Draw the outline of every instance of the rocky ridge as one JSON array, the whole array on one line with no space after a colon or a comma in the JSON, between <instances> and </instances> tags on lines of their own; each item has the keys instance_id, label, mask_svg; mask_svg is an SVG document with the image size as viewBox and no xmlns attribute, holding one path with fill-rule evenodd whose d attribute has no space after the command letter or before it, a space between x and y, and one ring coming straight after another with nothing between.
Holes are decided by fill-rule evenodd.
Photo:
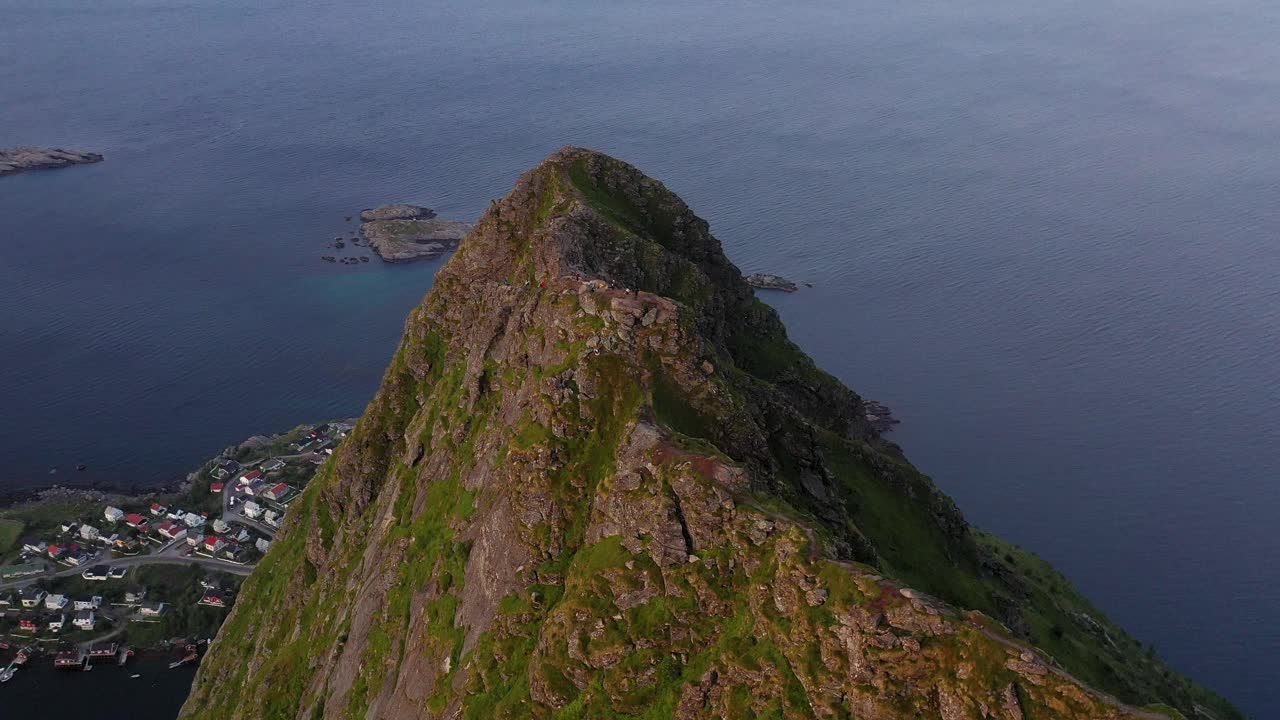
<instances>
[{"instance_id":1,"label":"rocky ridge","mask_svg":"<svg viewBox=\"0 0 1280 720\"><path fill-rule=\"evenodd\" d=\"M42 148L30 146L21 146L9 149L0 149L0 176L12 174L29 170L59 168L71 165L101 162L105 157L100 154L82 151L57 148Z\"/></svg>"},{"instance_id":2,"label":"rocky ridge","mask_svg":"<svg viewBox=\"0 0 1280 720\"><path fill-rule=\"evenodd\" d=\"M1093 609L1043 562L970 527L953 504L876 432L874 408L817 367L787 339L776 313L758 301L703 222L659 183L607 155L567 147L522 177L511 194L486 211L411 317L382 387L348 440L297 502L271 551L252 577L199 672L183 718L746 718L1071 718L1240 717L1227 703L1172 673Z\"/></svg>"}]
</instances>

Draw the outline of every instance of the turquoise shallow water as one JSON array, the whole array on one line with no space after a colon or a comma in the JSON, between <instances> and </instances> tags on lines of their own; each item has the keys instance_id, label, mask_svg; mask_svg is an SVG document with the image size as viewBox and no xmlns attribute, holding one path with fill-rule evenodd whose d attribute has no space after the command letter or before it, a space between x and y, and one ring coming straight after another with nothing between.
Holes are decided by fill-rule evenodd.
<instances>
[{"instance_id":1,"label":"turquoise shallow water","mask_svg":"<svg viewBox=\"0 0 1280 720\"><path fill-rule=\"evenodd\" d=\"M1280 132L1280 8L1257 0L1094 0L1062 5L995 0L776 3L756 2L279 2L140 0L0 0L0 144L72 145L107 153L105 164L0 179L0 398L0 489L60 482L152 484L174 479L223 444L304 421L358 413L374 391L409 310L429 287L436 264L332 266L317 259L357 209L396 199L429 204L446 216L471 220L539 158L570 142L626 157L665 182L708 219L736 263L815 283L795 296L773 297L796 339L823 364L865 395L888 402L905 421L896 437L979 524L1033 548L1062 568L1106 610L1179 667L1265 718L1280 704L1280 540L1273 528L1280 499L1280 367L1277 363L1280 157L1271 151Z\"/></svg>"}]
</instances>

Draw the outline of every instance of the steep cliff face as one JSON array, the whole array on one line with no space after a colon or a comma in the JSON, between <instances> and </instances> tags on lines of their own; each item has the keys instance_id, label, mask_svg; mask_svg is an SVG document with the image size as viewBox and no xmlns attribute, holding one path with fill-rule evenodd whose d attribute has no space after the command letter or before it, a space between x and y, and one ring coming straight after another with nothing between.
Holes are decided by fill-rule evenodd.
<instances>
[{"instance_id":1,"label":"steep cliff face","mask_svg":"<svg viewBox=\"0 0 1280 720\"><path fill-rule=\"evenodd\" d=\"M537 166L483 216L412 316L380 390L353 434L305 493L205 659L183 718L744 718L1108 718L1161 716L1146 704L1164 702L1189 716L1236 717L1229 705L1172 673L1101 616L1039 560L969 527L954 505L872 430L859 397L819 369L788 340L775 312L756 300L703 222L659 183L607 155L568 147Z\"/></svg>"}]
</instances>

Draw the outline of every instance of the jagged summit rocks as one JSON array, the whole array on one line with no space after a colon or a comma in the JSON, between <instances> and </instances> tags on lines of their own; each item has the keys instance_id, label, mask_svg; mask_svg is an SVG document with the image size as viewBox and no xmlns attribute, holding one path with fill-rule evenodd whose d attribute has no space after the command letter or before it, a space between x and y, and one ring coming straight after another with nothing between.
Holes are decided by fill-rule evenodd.
<instances>
[{"instance_id":1,"label":"jagged summit rocks","mask_svg":"<svg viewBox=\"0 0 1280 720\"><path fill-rule=\"evenodd\" d=\"M12 174L30 170L60 168L72 165L102 162L105 156L96 153L58 148L42 148L31 146L19 146L14 148L6 149L0 148L0 176Z\"/></svg>"},{"instance_id":2,"label":"jagged summit rocks","mask_svg":"<svg viewBox=\"0 0 1280 720\"><path fill-rule=\"evenodd\" d=\"M905 718L1154 718L1083 683L1100 676L1128 702L1160 700L1190 709L1214 698L1167 677L1157 661L1120 658L1125 636L1098 617L1113 645L1067 618L1093 610L1057 576L1017 550L972 530L951 502L877 434L861 398L819 369L789 341L775 313L757 299L701 219L658 182L608 155L567 147L521 177L510 194L490 207L442 270L422 305L412 312L381 388L349 438L294 505L282 530L205 659L182 717L191 718ZM1061 667L1032 643L1054 640L1052 622L1062 622ZM1098 675L1094 657L1109 663L1113 676Z\"/></svg>"},{"instance_id":3,"label":"jagged summit rocks","mask_svg":"<svg viewBox=\"0 0 1280 720\"><path fill-rule=\"evenodd\" d=\"M360 233L367 243L385 262L405 262L428 257L435 257L455 248L472 226L467 223L436 218L435 210L408 204L392 204L361 211Z\"/></svg>"}]
</instances>

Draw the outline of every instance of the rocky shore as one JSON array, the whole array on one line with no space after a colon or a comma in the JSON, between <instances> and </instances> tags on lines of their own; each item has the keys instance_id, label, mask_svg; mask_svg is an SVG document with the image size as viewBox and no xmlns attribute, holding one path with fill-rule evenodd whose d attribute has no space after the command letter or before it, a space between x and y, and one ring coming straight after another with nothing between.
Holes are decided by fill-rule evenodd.
<instances>
[{"instance_id":1,"label":"rocky shore","mask_svg":"<svg viewBox=\"0 0 1280 720\"><path fill-rule=\"evenodd\" d=\"M433 257L455 248L472 226L468 223L437 218L435 212L428 208L404 204L394 204L362 210L360 233L371 249L387 262L406 262L422 258Z\"/></svg>"},{"instance_id":2,"label":"rocky shore","mask_svg":"<svg viewBox=\"0 0 1280 720\"><path fill-rule=\"evenodd\" d=\"M20 146L9 149L0 149L0 176L18 173L29 170L58 168L73 165L101 162L105 156L96 153L58 148L41 148L29 146Z\"/></svg>"}]
</instances>

